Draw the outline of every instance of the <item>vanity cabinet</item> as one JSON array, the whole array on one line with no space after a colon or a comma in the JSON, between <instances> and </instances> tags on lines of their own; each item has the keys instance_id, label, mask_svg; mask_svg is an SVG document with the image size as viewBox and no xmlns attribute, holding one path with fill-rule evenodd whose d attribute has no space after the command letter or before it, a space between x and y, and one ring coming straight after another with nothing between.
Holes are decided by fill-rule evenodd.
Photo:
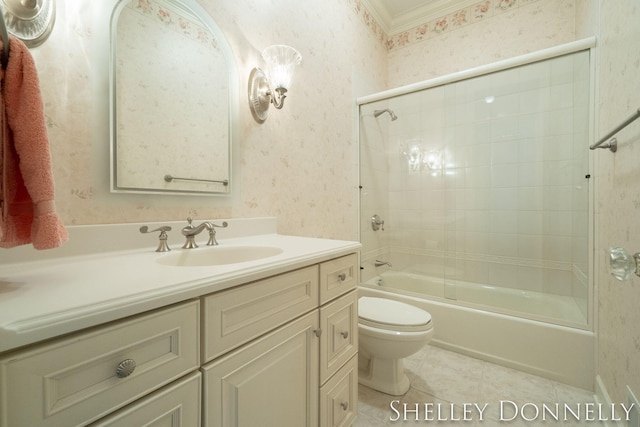
<instances>
[{"instance_id":1,"label":"vanity cabinet","mask_svg":"<svg viewBox=\"0 0 640 427\"><path fill-rule=\"evenodd\" d=\"M148 425L222 427L329 427L347 427L354 421L357 410L357 254L351 254L236 286L155 310L108 323L0 355L0 427L58 427L62 426L123 427Z\"/></svg>"},{"instance_id":2,"label":"vanity cabinet","mask_svg":"<svg viewBox=\"0 0 640 427\"><path fill-rule=\"evenodd\" d=\"M205 297L203 301L205 352L202 359L211 361L203 366L204 398L204 427L246 427L263 426L282 427L349 426L355 420L357 401L357 301L355 288L357 284L357 256L354 254ZM240 337L225 341L225 336Z\"/></svg>"}]
</instances>

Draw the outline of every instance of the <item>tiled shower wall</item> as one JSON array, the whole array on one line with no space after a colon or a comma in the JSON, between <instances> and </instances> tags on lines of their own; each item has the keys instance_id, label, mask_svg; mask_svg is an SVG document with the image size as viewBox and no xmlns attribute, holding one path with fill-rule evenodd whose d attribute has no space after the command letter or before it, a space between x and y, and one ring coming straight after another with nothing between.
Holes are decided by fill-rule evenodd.
<instances>
[{"instance_id":1,"label":"tiled shower wall","mask_svg":"<svg viewBox=\"0 0 640 427\"><path fill-rule=\"evenodd\" d=\"M373 158L375 173L371 174L363 166L363 182L374 177L375 186L365 185L364 191L385 190L380 183L384 167L388 168L388 201L387 234L366 232L362 234L388 239L390 255L395 267L444 278L581 297L586 300L586 284L573 278L586 277L588 229L588 150L589 52L580 53L429 89L363 107L361 122L365 127L360 138L370 138L377 145L363 151L363 163ZM394 122L385 114L372 121L372 110L390 106L399 118ZM408 156L417 148L422 156L420 164L411 163ZM373 153L387 153L386 163ZM377 200L369 194L365 200Z\"/></svg>"}]
</instances>

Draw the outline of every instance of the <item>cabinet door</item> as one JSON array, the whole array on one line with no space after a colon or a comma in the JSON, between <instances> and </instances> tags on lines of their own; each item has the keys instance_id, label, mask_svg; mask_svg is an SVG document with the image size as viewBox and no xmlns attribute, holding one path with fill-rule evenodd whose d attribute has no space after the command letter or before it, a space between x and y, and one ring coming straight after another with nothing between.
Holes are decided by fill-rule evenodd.
<instances>
[{"instance_id":1,"label":"cabinet door","mask_svg":"<svg viewBox=\"0 0 640 427\"><path fill-rule=\"evenodd\" d=\"M204 378L204 425L208 427L309 427L318 425L318 406L319 398L318 365L319 341L315 333L318 327L318 311L316 310L301 318L217 360L212 362L203 368Z\"/></svg>"}]
</instances>

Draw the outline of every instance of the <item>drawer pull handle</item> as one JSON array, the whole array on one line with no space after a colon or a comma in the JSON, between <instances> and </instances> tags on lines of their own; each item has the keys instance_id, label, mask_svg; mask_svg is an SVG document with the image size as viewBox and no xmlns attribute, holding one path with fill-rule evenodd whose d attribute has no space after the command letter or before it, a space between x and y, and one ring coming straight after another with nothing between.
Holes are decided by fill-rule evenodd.
<instances>
[{"instance_id":1,"label":"drawer pull handle","mask_svg":"<svg viewBox=\"0 0 640 427\"><path fill-rule=\"evenodd\" d=\"M322 333L322 330L321 329L317 329L312 332L317 336L315 337L320 337Z\"/></svg>"},{"instance_id":2,"label":"drawer pull handle","mask_svg":"<svg viewBox=\"0 0 640 427\"><path fill-rule=\"evenodd\" d=\"M348 331L344 331L339 334L345 339L347 339L349 335L349 332Z\"/></svg>"},{"instance_id":3,"label":"drawer pull handle","mask_svg":"<svg viewBox=\"0 0 640 427\"><path fill-rule=\"evenodd\" d=\"M345 273L341 273L339 274L338 275L338 279L342 282L346 280L346 275Z\"/></svg>"},{"instance_id":4,"label":"drawer pull handle","mask_svg":"<svg viewBox=\"0 0 640 427\"><path fill-rule=\"evenodd\" d=\"M116 369L116 376L119 378L124 378L130 375L135 370L136 366L136 362L132 359L125 359L119 363Z\"/></svg>"},{"instance_id":5,"label":"drawer pull handle","mask_svg":"<svg viewBox=\"0 0 640 427\"><path fill-rule=\"evenodd\" d=\"M340 407L341 405L342 409L346 411L349 407L349 406L348 402L342 402L341 404L340 402Z\"/></svg>"}]
</instances>

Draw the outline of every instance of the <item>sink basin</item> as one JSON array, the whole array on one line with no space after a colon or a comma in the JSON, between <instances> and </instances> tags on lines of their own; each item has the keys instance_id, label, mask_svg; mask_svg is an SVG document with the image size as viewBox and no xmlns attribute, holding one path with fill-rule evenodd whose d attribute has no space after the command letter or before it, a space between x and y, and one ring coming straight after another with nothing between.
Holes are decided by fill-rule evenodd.
<instances>
[{"instance_id":1,"label":"sink basin","mask_svg":"<svg viewBox=\"0 0 640 427\"><path fill-rule=\"evenodd\" d=\"M202 247L195 249L182 249L160 257L155 260L160 264L170 266L206 266L225 265L245 262L257 260L277 255L283 252L281 248L269 246L227 246L221 245L212 247Z\"/></svg>"}]
</instances>

